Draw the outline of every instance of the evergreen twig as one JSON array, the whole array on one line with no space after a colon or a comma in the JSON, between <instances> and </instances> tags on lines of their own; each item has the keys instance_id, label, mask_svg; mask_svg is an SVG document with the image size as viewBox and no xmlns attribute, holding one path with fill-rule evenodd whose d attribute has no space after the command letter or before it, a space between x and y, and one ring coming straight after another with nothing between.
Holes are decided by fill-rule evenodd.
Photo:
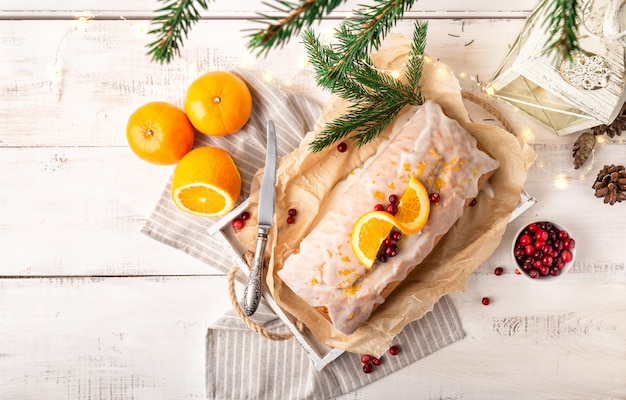
<instances>
[{"instance_id":1,"label":"evergreen twig","mask_svg":"<svg viewBox=\"0 0 626 400\"><path fill-rule=\"evenodd\" d=\"M374 69L369 56L365 55L351 63L351 67L335 81L331 75L331 67L345 55L331 46L323 46L310 30L305 31L303 38L310 62L314 67L318 84L352 103L345 114L328 123L317 138L311 143L310 148L313 152L319 151L346 137L350 137L359 146L367 143L383 132L407 104L417 105L422 104L424 100L418 85L423 61L423 55L426 39L427 24L416 20L411 48L408 60L406 84L384 72ZM340 37L348 32L339 30L335 33Z\"/></svg>"},{"instance_id":2,"label":"evergreen twig","mask_svg":"<svg viewBox=\"0 0 626 400\"><path fill-rule=\"evenodd\" d=\"M270 49L284 45L292 36L300 34L303 28L309 28L316 20L320 20L324 16L330 14L335 8L347 0L302 0L298 3L291 2L286 0L275 0L276 4L264 2L264 4L283 14L280 16L272 16L264 14L258 14L262 18L255 21L268 25L265 28L250 35L250 39L248 44L248 48L257 50L257 54L267 53Z\"/></svg>"},{"instance_id":3,"label":"evergreen twig","mask_svg":"<svg viewBox=\"0 0 626 400\"><path fill-rule=\"evenodd\" d=\"M148 54L151 54L154 61L169 63L174 56L178 56L184 40L186 39L191 28L200 18L200 14L196 6L195 2L206 11L208 7L206 0L170 0L170 2L155 12L161 13L152 19L152 24L157 27L147 32L152 35L156 35L156 39L147 45L149 49ZM168 0L158 0L165 3Z\"/></svg>"},{"instance_id":4,"label":"evergreen twig","mask_svg":"<svg viewBox=\"0 0 626 400\"><path fill-rule=\"evenodd\" d=\"M548 52L552 52L562 59L571 60L574 53L580 50L578 43L577 15L578 7L577 0L553 0L546 22L550 30L550 35L546 47Z\"/></svg>"}]
</instances>

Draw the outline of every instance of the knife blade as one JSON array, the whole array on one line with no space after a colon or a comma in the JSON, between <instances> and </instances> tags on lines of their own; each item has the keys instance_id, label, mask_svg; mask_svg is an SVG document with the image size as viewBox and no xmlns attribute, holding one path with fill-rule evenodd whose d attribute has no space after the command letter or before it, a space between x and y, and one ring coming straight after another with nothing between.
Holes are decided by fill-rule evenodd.
<instances>
[{"instance_id":1,"label":"knife blade","mask_svg":"<svg viewBox=\"0 0 626 400\"><path fill-rule=\"evenodd\" d=\"M247 316L253 315L256 311L260 301L262 293L262 288L261 279L263 274L264 258L268 235L270 229L272 224L275 210L277 149L275 128L272 120L267 121L267 146L264 172L259 195L258 213L257 234L257 239L254 256L246 288L244 292L244 310Z\"/></svg>"}]
</instances>

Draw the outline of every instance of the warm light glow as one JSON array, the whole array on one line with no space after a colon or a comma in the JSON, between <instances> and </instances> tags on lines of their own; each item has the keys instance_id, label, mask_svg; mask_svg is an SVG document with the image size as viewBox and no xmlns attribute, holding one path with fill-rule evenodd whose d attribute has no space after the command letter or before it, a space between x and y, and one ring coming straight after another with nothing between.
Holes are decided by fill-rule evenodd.
<instances>
[{"instance_id":1,"label":"warm light glow","mask_svg":"<svg viewBox=\"0 0 626 400\"><path fill-rule=\"evenodd\" d=\"M310 63L306 55L302 55L298 58L297 62L297 66L299 70L303 70L307 68L310 64Z\"/></svg>"},{"instance_id":2,"label":"warm light glow","mask_svg":"<svg viewBox=\"0 0 626 400\"><path fill-rule=\"evenodd\" d=\"M59 63L55 63L49 67L49 72L51 76L55 79L60 79L60 78L62 74L62 67Z\"/></svg>"},{"instance_id":3,"label":"warm light glow","mask_svg":"<svg viewBox=\"0 0 626 400\"><path fill-rule=\"evenodd\" d=\"M147 35L148 31L149 31L149 27L147 23L140 23L134 27L136 34L141 37Z\"/></svg>"},{"instance_id":4,"label":"warm light glow","mask_svg":"<svg viewBox=\"0 0 626 400\"><path fill-rule=\"evenodd\" d=\"M605 144L606 142L606 138L602 136L596 135L596 143L599 144Z\"/></svg>"},{"instance_id":5,"label":"warm light glow","mask_svg":"<svg viewBox=\"0 0 626 400\"><path fill-rule=\"evenodd\" d=\"M427 56L425 56L423 57L425 62L427 63L431 63L432 61L433 60L429 57Z\"/></svg>"},{"instance_id":6,"label":"warm light glow","mask_svg":"<svg viewBox=\"0 0 626 400\"><path fill-rule=\"evenodd\" d=\"M446 71L446 69L444 67L440 67L439 69L438 67L438 71L440 74L444 74Z\"/></svg>"},{"instance_id":7,"label":"warm light glow","mask_svg":"<svg viewBox=\"0 0 626 400\"><path fill-rule=\"evenodd\" d=\"M187 67L188 75L193 78L197 77L198 76L200 72L200 68L196 64L192 63L188 63Z\"/></svg>"},{"instance_id":8,"label":"warm light glow","mask_svg":"<svg viewBox=\"0 0 626 400\"><path fill-rule=\"evenodd\" d=\"M522 136L524 140L528 143L532 143L534 140L534 132L529 128L525 128L522 132Z\"/></svg>"},{"instance_id":9,"label":"warm light glow","mask_svg":"<svg viewBox=\"0 0 626 400\"><path fill-rule=\"evenodd\" d=\"M248 68L252 67L254 60L254 56L250 54L247 54L247 55L243 57L240 63L240 66L247 69Z\"/></svg>"},{"instance_id":10,"label":"warm light glow","mask_svg":"<svg viewBox=\"0 0 626 400\"><path fill-rule=\"evenodd\" d=\"M399 70L395 69L391 71L391 75L394 79L398 79L400 75L400 74Z\"/></svg>"},{"instance_id":11,"label":"warm light glow","mask_svg":"<svg viewBox=\"0 0 626 400\"><path fill-rule=\"evenodd\" d=\"M275 79L274 78L271 74L266 72L264 75L264 80L267 82L271 82Z\"/></svg>"},{"instance_id":12,"label":"warm light glow","mask_svg":"<svg viewBox=\"0 0 626 400\"><path fill-rule=\"evenodd\" d=\"M488 86L485 90L485 93L490 96L494 96L495 94L495 90L492 86Z\"/></svg>"},{"instance_id":13,"label":"warm light glow","mask_svg":"<svg viewBox=\"0 0 626 400\"><path fill-rule=\"evenodd\" d=\"M75 23L74 28L80 30L85 31L89 22L89 20L93 18L93 16L91 15L82 15L80 16L79 16Z\"/></svg>"},{"instance_id":14,"label":"warm light glow","mask_svg":"<svg viewBox=\"0 0 626 400\"><path fill-rule=\"evenodd\" d=\"M559 189L564 189L568 187L568 180L566 176L564 175L558 175L555 179L555 187Z\"/></svg>"}]
</instances>

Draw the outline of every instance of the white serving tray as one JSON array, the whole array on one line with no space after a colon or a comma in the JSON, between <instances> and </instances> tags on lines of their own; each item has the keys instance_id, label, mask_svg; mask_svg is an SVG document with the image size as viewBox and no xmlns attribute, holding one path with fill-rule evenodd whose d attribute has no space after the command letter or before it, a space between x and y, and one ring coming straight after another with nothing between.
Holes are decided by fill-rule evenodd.
<instances>
[{"instance_id":1,"label":"white serving tray","mask_svg":"<svg viewBox=\"0 0 626 400\"><path fill-rule=\"evenodd\" d=\"M279 318L284 322L294 335L295 339L298 340L308 354L316 369L320 371L326 366L342 354L344 350L331 348L321 343L307 330L304 333L297 329L295 322L295 318L287 314L279 307L270 294L264 291L263 296L269 305ZM234 234L231 223L233 219L239 216L248 207L248 201L246 200L208 229L208 233L230 254L241 270L247 272L249 268L245 260L245 253L247 250L239 243ZM536 199L526 191L522 190L519 205L512 211L509 222L512 221L536 203Z\"/></svg>"},{"instance_id":2,"label":"white serving tray","mask_svg":"<svg viewBox=\"0 0 626 400\"><path fill-rule=\"evenodd\" d=\"M307 329L304 333L297 329L295 322L295 318L285 313L277 304L268 292L264 291L263 296L271 308L277 315L287 326L294 335L294 337L303 347L308 354L316 369L320 371L327 365L342 354L344 350L331 348L317 341ZM228 251L240 269L246 274L249 268L245 260L245 253L247 250L239 242L234 235L231 223L233 219L240 215L247 207L249 201L246 200L208 229L209 234L213 236L220 244L224 249Z\"/></svg>"}]
</instances>

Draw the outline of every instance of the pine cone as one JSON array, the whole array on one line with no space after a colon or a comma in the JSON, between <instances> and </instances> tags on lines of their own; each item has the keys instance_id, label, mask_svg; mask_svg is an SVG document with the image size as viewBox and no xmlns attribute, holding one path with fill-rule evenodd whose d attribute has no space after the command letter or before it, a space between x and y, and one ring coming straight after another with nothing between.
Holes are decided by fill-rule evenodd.
<instances>
[{"instance_id":1,"label":"pine cone","mask_svg":"<svg viewBox=\"0 0 626 400\"><path fill-rule=\"evenodd\" d=\"M596 140L595 135L587 131L581 134L574 143L573 148L574 168L577 169L584 164L584 163L588 158L596 144Z\"/></svg>"},{"instance_id":2,"label":"pine cone","mask_svg":"<svg viewBox=\"0 0 626 400\"><path fill-rule=\"evenodd\" d=\"M593 186L596 191L595 196L599 198L604 198L604 202L613 205L617 202L626 201L626 168L621 165L617 166L613 165L606 165L599 172Z\"/></svg>"},{"instance_id":3,"label":"pine cone","mask_svg":"<svg viewBox=\"0 0 626 400\"><path fill-rule=\"evenodd\" d=\"M607 134L608 136L612 138L616 136L621 136L622 131L626 130L626 103L624 103L619 113L613 122L609 125L602 125L592 128L592 133L595 135Z\"/></svg>"}]
</instances>

